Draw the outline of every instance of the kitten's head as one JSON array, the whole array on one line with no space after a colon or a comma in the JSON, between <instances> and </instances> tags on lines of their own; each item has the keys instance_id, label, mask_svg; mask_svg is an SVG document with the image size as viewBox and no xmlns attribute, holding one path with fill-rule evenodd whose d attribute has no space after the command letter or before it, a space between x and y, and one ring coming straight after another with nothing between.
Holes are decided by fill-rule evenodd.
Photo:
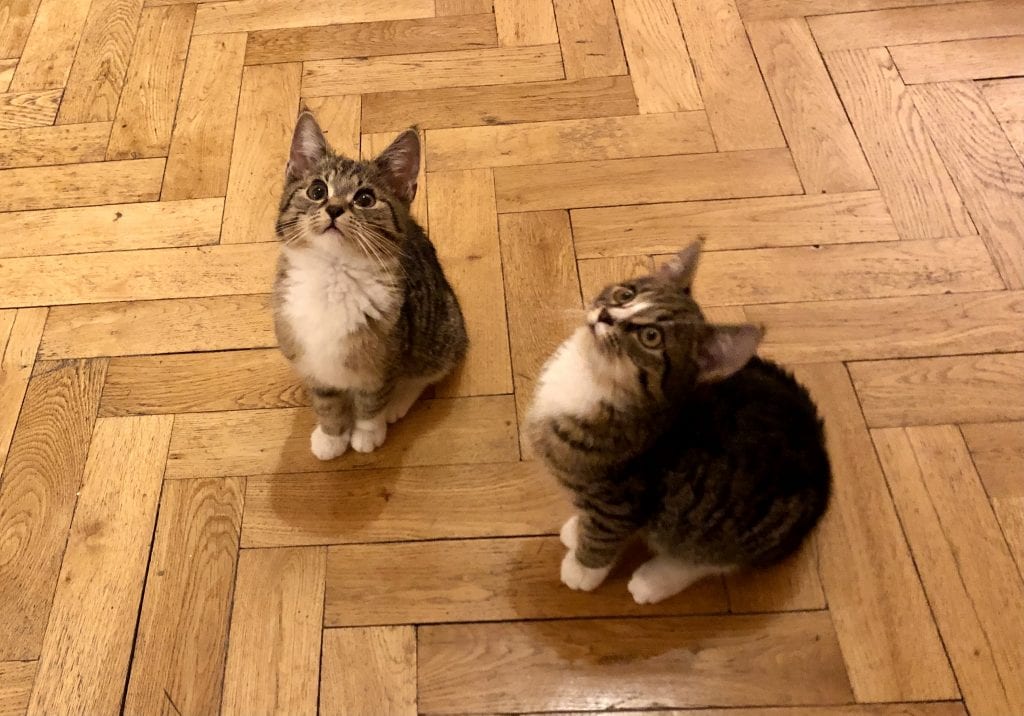
<instances>
[{"instance_id":1,"label":"kitten's head","mask_svg":"<svg viewBox=\"0 0 1024 716\"><path fill-rule=\"evenodd\" d=\"M619 387L646 401L669 404L683 397L699 383L721 380L741 369L752 358L763 335L763 329L753 325L720 326L709 324L690 292L699 259L700 243L693 243L673 257L655 273L606 287L596 298L587 313L593 360L606 376L613 376Z\"/></svg>"},{"instance_id":2,"label":"kitten's head","mask_svg":"<svg viewBox=\"0 0 1024 716\"><path fill-rule=\"evenodd\" d=\"M325 250L355 250L375 259L395 259L409 219L409 207L416 193L420 158L420 143L416 131L411 129L401 133L381 155L369 161L359 161L336 155L330 147L312 114L305 110L299 118L294 132L286 172L286 183L276 227L278 236L286 245L296 247L313 247Z\"/></svg>"}]
</instances>

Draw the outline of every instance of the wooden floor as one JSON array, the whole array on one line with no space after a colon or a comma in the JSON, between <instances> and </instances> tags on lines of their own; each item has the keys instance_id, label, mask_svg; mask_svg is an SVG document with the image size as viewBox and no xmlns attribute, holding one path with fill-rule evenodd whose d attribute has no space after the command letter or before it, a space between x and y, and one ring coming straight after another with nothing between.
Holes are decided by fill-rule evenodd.
<instances>
[{"instance_id":1,"label":"wooden floor","mask_svg":"<svg viewBox=\"0 0 1024 716\"><path fill-rule=\"evenodd\" d=\"M442 714L673 709L706 716L1020 716L1024 709L1024 4L1018 0L171 0L0 0L0 714ZM518 427L541 363L575 323L573 311L607 282L652 268L665 254L698 237L707 248L696 291L715 319L766 323L765 354L793 366L824 409L835 472L835 501L812 546L773 572L707 582L657 607L636 607L625 588L625 568L594 594L571 593L558 582L558 529L570 506L523 444ZM321 464L308 452L309 402L276 349L267 303L276 251L272 229L291 129L300 105L315 109L338 150L372 155L410 123L425 133L425 172L416 206L464 303L473 344L465 369L400 424L380 451Z\"/></svg>"}]
</instances>

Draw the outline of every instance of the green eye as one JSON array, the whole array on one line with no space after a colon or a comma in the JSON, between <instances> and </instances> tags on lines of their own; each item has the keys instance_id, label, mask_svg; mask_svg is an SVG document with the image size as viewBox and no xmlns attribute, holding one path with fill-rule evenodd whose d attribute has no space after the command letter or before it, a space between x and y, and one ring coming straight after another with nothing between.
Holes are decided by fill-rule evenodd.
<instances>
[{"instance_id":1,"label":"green eye","mask_svg":"<svg viewBox=\"0 0 1024 716\"><path fill-rule=\"evenodd\" d=\"M376 203L376 199L374 193L371 189L365 188L366 189L361 189L353 196L353 204L361 208L370 208Z\"/></svg>"},{"instance_id":2,"label":"green eye","mask_svg":"<svg viewBox=\"0 0 1024 716\"><path fill-rule=\"evenodd\" d=\"M663 334L660 328L653 326L647 326L639 330L639 340L644 347L651 349L659 348L662 344L663 340Z\"/></svg>"},{"instance_id":3,"label":"green eye","mask_svg":"<svg viewBox=\"0 0 1024 716\"><path fill-rule=\"evenodd\" d=\"M306 193L308 198L315 202L323 201L326 197L328 193L327 186L322 180L317 179L312 182L308 188Z\"/></svg>"},{"instance_id":4,"label":"green eye","mask_svg":"<svg viewBox=\"0 0 1024 716\"><path fill-rule=\"evenodd\" d=\"M617 287L612 294L612 301L617 304L624 304L632 300L636 296L635 291L627 287Z\"/></svg>"}]
</instances>

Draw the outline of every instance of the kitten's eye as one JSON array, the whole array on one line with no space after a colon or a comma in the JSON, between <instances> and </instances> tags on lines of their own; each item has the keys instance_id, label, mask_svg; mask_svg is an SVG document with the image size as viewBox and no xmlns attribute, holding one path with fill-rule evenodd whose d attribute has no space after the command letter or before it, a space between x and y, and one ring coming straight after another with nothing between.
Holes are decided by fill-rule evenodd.
<instances>
[{"instance_id":1,"label":"kitten's eye","mask_svg":"<svg viewBox=\"0 0 1024 716\"><path fill-rule=\"evenodd\" d=\"M632 289L625 287L617 287L612 294L612 301L618 304L623 304L632 300L636 294Z\"/></svg>"},{"instance_id":2,"label":"kitten's eye","mask_svg":"<svg viewBox=\"0 0 1024 716\"><path fill-rule=\"evenodd\" d=\"M327 185L321 180L317 179L311 183L306 192L308 198L314 201L323 201L326 197L328 193Z\"/></svg>"},{"instance_id":3,"label":"kitten's eye","mask_svg":"<svg viewBox=\"0 0 1024 716\"><path fill-rule=\"evenodd\" d=\"M371 208L376 202L376 198L373 191L370 189L360 189L353 198L353 204L362 208Z\"/></svg>"},{"instance_id":4,"label":"kitten's eye","mask_svg":"<svg viewBox=\"0 0 1024 716\"><path fill-rule=\"evenodd\" d=\"M654 326L648 326L641 329L639 333L640 342L647 348L654 349L661 346L663 339L663 335L662 330Z\"/></svg>"}]
</instances>

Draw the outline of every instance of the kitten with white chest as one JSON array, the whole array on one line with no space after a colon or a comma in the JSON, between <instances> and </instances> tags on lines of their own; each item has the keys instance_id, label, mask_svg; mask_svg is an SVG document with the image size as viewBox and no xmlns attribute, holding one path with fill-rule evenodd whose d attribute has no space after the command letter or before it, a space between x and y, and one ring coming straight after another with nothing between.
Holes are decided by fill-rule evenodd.
<instances>
[{"instance_id":1,"label":"kitten with white chest","mask_svg":"<svg viewBox=\"0 0 1024 716\"><path fill-rule=\"evenodd\" d=\"M281 348L307 386L319 422L311 436L311 450L317 458L329 461L349 448L368 453L384 443L388 424L402 418L427 386L444 378L464 357L469 343L460 306L426 234L408 213L416 193L421 143L415 130L404 131L380 156L370 161L358 161L334 154L311 113L300 115L292 142L276 230L283 246L274 288L275 328Z\"/></svg>"}]
</instances>

